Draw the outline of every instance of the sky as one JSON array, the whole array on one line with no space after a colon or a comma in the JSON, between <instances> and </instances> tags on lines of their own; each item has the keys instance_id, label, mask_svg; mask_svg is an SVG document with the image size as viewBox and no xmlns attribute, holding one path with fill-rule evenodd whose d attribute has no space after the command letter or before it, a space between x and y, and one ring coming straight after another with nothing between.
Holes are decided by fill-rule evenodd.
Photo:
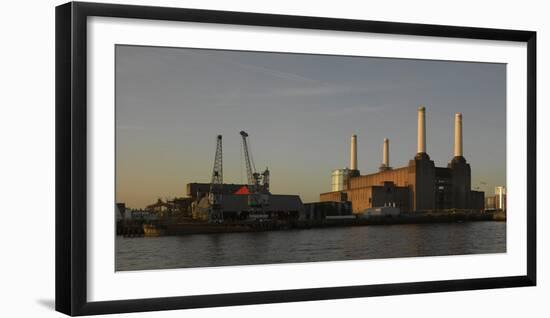
<instances>
[{"instance_id":1,"label":"sky","mask_svg":"<svg viewBox=\"0 0 550 318\"><path fill-rule=\"evenodd\" d=\"M234 51L117 45L115 49L116 115L116 200L132 208L142 208L160 199L186 196L186 183L211 181L217 134L223 135L224 183L246 183L246 173L242 153L241 130L248 132L252 156L258 171L270 167L271 192L277 194L298 194L304 202L319 201L319 193L331 191L331 170L349 167L350 136L357 133L358 147L358 169L364 174L377 172L381 162L383 138L390 139L390 165L396 168L406 166L416 153L417 109L420 104L426 107L427 152L437 166L447 166L453 155L454 113L463 112L464 156L472 168L472 187L493 195L495 185L506 185L506 64L279 53Z\"/></svg>"}]
</instances>

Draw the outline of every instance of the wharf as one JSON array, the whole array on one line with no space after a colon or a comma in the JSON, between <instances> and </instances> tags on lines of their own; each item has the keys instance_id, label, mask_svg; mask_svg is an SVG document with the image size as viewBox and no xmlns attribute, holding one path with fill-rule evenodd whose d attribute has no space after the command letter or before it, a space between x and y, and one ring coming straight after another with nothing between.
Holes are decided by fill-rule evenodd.
<instances>
[{"instance_id":1,"label":"wharf","mask_svg":"<svg viewBox=\"0 0 550 318\"><path fill-rule=\"evenodd\" d=\"M141 236L154 237L159 236L224 233L254 232L298 229L326 228L333 227L364 226L411 224L450 223L457 223L481 221L505 221L505 215L497 213L484 212L482 213L420 213L402 214L398 216L371 216L367 218L354 218L311 220L302 220L280 221L273 220L212 223L197 221L163 222L158 222L154 224L143 224L141 229L132 228L131 231L122 231L121 235L128 236Z\"/></svg>"}]
</instances>

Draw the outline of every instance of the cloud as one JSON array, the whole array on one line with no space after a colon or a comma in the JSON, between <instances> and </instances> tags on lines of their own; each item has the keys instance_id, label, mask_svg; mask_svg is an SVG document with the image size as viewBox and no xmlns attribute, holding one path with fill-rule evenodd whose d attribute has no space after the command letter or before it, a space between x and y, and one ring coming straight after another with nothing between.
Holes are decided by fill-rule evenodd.
<instances>
[{"instance_id":1,"label":"cloud","mask_svg":"<svg viewBox=\"0 0 550 318\"><path fill-rule=\"evenodd\" d=\"M274 77L293 81L313 83L320 83L320 81L315 79L309 78L302 75L297 74L290 72L258 65L237 61L227 56L223 56L217 52L213 52L216 54L209 54L212 52L208 52L210 59L211 58L218 60L218 62L235 66L251 71L268 75ZM204 51L200 52L193 52L191 53L202 56L206 55Z\"/></svg>"},{"instance_id":2,"label":"cloud","mask_svg":"<svg viewBox=\"0 0 550 318\"><path fill-rule=\"evenodd\" d=\"M344 116L348 117L351 115L356 115L360 113L377 113L383 110L389 106L380 105L372 106L364 104L355 104L351 105L344 105L331 110L325 114L329 116Z\"/></svg>"},{"instance_id":3,"label":"cloud","mask_svg":"<svg viewBox=\"0 0 550 318\"><path fill-rule=\"evenodd\" d=\"M303 82L314 83L320 83L320 81L306 77L293 73L285 71L282 71L266 67L238 62L227 59L230 63L246 69L265 74L275 77L280 78L287 80Z\"/></svg>"}]
</instances>

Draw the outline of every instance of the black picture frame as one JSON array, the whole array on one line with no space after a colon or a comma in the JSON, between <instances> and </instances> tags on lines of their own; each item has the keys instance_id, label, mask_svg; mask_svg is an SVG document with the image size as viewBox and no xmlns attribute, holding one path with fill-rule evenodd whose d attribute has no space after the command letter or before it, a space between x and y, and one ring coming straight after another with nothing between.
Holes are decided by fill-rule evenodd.
<instances>
[{"instance_id":1,"label":"black picture frame","mask_svg":"<svg viewBox=\"0 0 550 318\"><path fill-rule=\"evenodd\" d=\"M56 291L55 302L56 310L69 315L84 315L193 308L302 301L422 293L528 286L536 286L536 32L512 30L355 20L315 17L280 15L191 9L72 2L56 7L56 219ZM527 274L523 276L450 280L343 287L317 288L207 295L91 302L87 302L87 256L86 252L87 228L86 220L87 192L87 76L86 72L87 56L87 18L93 16L178 21L310 29L456 38L527 42L527 259Z\"/></svg>"}]
</instances>

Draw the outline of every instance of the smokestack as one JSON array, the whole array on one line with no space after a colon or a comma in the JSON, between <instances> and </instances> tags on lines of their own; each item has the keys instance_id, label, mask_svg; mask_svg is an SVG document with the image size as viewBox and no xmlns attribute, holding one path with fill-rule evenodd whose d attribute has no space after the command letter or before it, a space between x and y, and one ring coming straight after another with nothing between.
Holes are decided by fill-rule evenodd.
<instances>
[{"instance_id":1,"label":"smokestack","mask_svg":"<svg viewBox=\"0 0 550 318\"><path fill-rule=\"evenodd\" d=\"M350 169L353 170L357 170L357 137L354 133L351 137L351 141L350 158Z\"/></svg>"},{"instance_id":2,"label":"smokestack","mask_svg":"<svg viewBox=\"0 0 550 318\"><path fill-rule=\"evenodd\" d=\"M456 113L455 116L454 137L454 157L462 157L463 155L463 146L462 125L462 114L460 113Z\"/></svg>"},{"instance_id":3,"label":"smokestack","mask_svg":"<svg viewBox=\"0 0 550 318\"><path fill-rule=\"evenodd\" d=\"M389 167L389 140L388 138L384 138L383 151L383 160L382 165L386 167Z\"/></svg>"},{"instance_id":4,"label":"smokestack","mask_svg":"<svg viewBox=\"0 0 550 318\"><path fill-rule=\"evenodd\" d=\"M425 107L421 105L418 109L418 118L417 147L417 154L426 153L426 135L425 114Z\"/></svg>"},{"instance_id":5,"label":"smokestack","mask_svg":"<svg viewBox=\"0 0 550 318\"><path fill-rule=\"evenodd\" d=\"M380 167L380 171L385 171L391 169L389 165L389 140L388 138L384 138L383 149L383 154L382 163Z\"/></svg>"}]
</instances>

